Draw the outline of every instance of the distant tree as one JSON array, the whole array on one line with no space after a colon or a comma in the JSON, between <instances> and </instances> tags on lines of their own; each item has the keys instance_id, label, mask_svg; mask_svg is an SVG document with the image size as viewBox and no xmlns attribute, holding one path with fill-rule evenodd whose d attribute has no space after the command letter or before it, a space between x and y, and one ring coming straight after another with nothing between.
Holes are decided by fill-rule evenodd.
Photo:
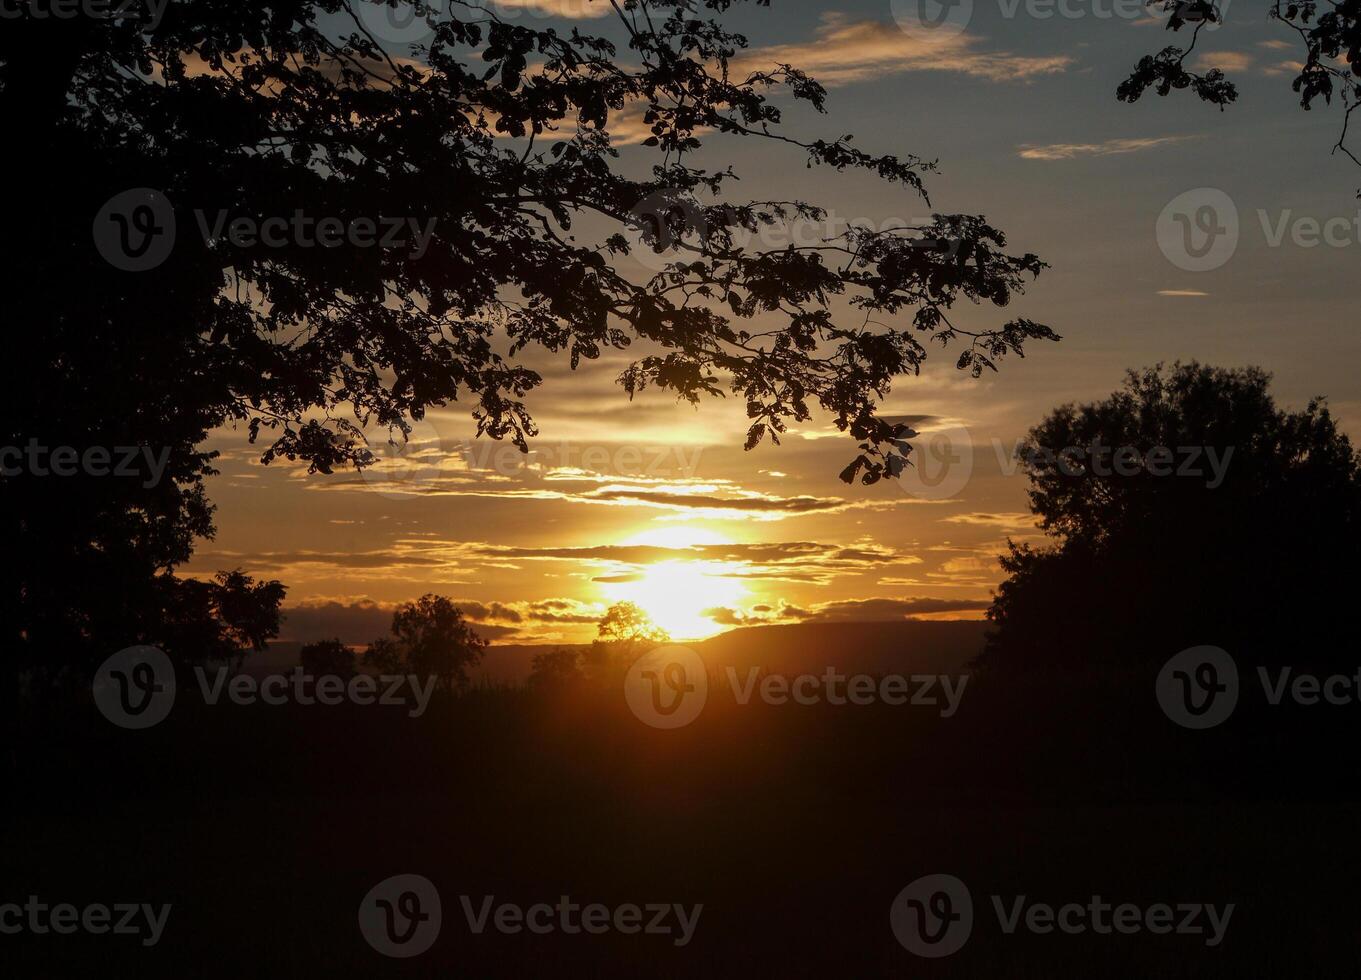
<instances>
[{"instance_id":1,"label":"distant tree","mask_svg":"<svg viewBox=\"0 0 1361 980\"><path fill-rule=\"evenodd\" d=\"M1299 95L1302 108L1309 111L1320 97L1330 106L1336 97L1344 116L1333 152L1341 151L1355 163L1361 162L1347 143L1351 115L1361 103L1361 6L1354 1L1320 3L1314 0L1273 0L1266 13L1269 19L1279 23L1285 36L1293 39L1298 60L1291 87ZM1146 0L1147 7L1166 17L1166 28L1178 32L1189 26L1189 40L1184 47L1173 45L1143 57L1117 91L1119 100L1134 103L1151 87L1160 97L1185 89L1220 109L1237 101L1239 91L1221 68L1213 67L1214 52L1205 55L1211 66L1187 65L1203 30L1222 23L1229 7L1228 0Z\"/></svg>"},{"instance_id":2,"label":"distant tree","mask_svg":"<svg viewBox=\"0 0 1361 980\"><path fill-rule=\"evenodd\" d=\"M449 598L428 593L416 601L399 606L394 613L391 630L406 663L416 674L437 677L445 690L466 687L469 681L467 670L479 662L488 644L487 640L477 634Z\"/></svg>"},{"instance_id":3,"label":"distant tree","mask_svg":"<svg viewBox=\"0 0 1361 980\"><path fill-rule=\"evenodd\" d=\"M362 656L361 661L363 668L367 671L382 674L395 674L403 669L403 658L402 653L396 642L389 637L381 637L372 641Z\"/></svg>"},{"instance_id":4,"label":"distant tree","mask_svg":"<svg viewBox=\"0 0 1361 980\"><path fill-rule=\"evenodd\" d=\"M665 630L655 624L644 610L632 602L619 602L610 606L597 624L597 638L582 654L581 663L588 676L599 678L611 677L621 669L625 669L641 654L654 647L669 642L670 636Z\"/></svg>"},{"instance_id":5,"label":"distant tree","mask_svg":"<svg viewBox=\"0 0 1361 980\"><path fill-rule=\"evenodd\" d=\"M356 674L356 660L354 652L338 639L320 641L305 645L300 649L300 664L305 671L312 675L332 675L348 678Z\"/></svg>"},{"instance_id":6,"label":"distant tree","mask_svg":"<svg viewBox=\"0 0 1361 980\"><path fill-rule=\"evenodd\" d=\"M528 681L530 687L541 689L559 688L581 680L584 676L580 666L580 655L577 651L568 649L558 649L534 655L531 659L531 671Z\"/></svg>"},{"instance_id":7,"label":"distant tree","mask_svg":"<svg viewBox=\"0 0 1361 980\"><path fill-rule=\"evenodd\" d=\"M786 99L824 111L826 91L796 66L754 61L746 39L718 22L732 0L637 0L610 4L628 50L582 31L504 21L495 8L456 0L445 9L385 0L297 0L270 4L176 0L153 25L137 17L54 17L20 1L0 32L0 113L19 152L1 155L12 225L27 231L4 246L8 378L0 391L0 446L136 446L170 452L163 479L52 480L28 472L0 475L0 535L10 555L0 582L0 645L56 659L108 650L150 618L152 584L189 560L194 540L214 533L205 487L215 454L200 448L209 431L235 424L263 443L261 460L298 459L317 472L372 463L364 427L406 435L412 421L455 400L472 405L478 432L526 448L536 430L524 397L544 379L517 358L527 346L565 355L572 366L641 341L643 348L618 379L630 397L652 386L692 402L732 390L749 414L748 449L823 409L860 447L844 478L873 482L903 466L901 429L877 414L894 381L918 373L931 343L959 342L958 366L977 375L1053 331L1025 317L977 327L953 320L956 303L1006 306L1045 265L1035 254L1009 254L1005 235L978 215L930 215L903 227L830 229L826 241L768 249L750 240L769 225L827 216L807 202L730 197L735 172L689 165L704 139L740 139L791 148L811 167L870 172L908 193L885 210L929 209L923 182L931 161L863 152L850 138L801 138L783 128ZM339 234L333 248L279 234L238 234L238 218L257 227L295 216L348 222L411 218L432 237L418 250L407 235L372 246ZM613 135L638 118L651 131L642 143L653 165L620 165ZM384 43L379 21L416 15L430 24L419 44ZM641 241L666 267L642 276L616 266ZM158 265L130 272L110 262L155 257L173 226L173 246Z\"/></svg>"},{"instance_id":8,"label":"distant tree","mask_svg":"<svg viewBox=\"0 0 1361 980\"><path fill-rule=\"evenodd\" d=\"M1103 402L1060 407L1032 431L1018 452L1031 482L1029 501L1052 545L1045 547L1012 544L1001 564L1010 577L1000 585L988 615L995 625L980 663L1000 669L1040 672L1061 668L1160 662L1184 647L1211 643L1256 663L1312 662L1355 666L1353 607L1358 578L1356 555L1361 554L1361 461L1320 398L1298 413L1279 410L1268 391L1270 376L1256 368L1228 370L1191 363L1130 373L1123 388ZM1117 473L1113 453L1125 446L1136 451L1124 454ZM1211 471L1210 450L1220 462L1219 484ZM1105 459L1095 462L1094 447L1105 447Z\"/></svg>"},{"instance_id":9,"label":"distant tree","mask_svg":"<svg viewBox=\"0 0 1361 980\"><path fill-rule=\"evenodd\" d=\"M647 613L633 602L619 602L610 606L597 625L598 638L605 642L666 643L670 638L667 631L656 625Z\"/></svg>"}]
</instances>

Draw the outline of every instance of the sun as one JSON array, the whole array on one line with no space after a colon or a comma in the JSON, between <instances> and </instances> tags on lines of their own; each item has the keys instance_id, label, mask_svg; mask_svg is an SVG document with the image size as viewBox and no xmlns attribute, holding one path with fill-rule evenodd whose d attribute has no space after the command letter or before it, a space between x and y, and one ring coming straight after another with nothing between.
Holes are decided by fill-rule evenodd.
<instances>
[{"instance_id":1,"label":"sun","mask_svg":"<svg viewBox=\"0 0 1361 980\"><path fill-rule=\"evenodd\" d=\"M678 559L659 562L642 568L636 577L623 581L602 584L602 589L612 601L631 601L643 609L656 624L667 631L675 639L700 639L717 633L722 629L714 620L701 614L707 609L734 604L748 593L741 579L732 576L739 567L729 562ZM673 527L661 531L653 530L629 539L628 544L647 544L679 549L687 545L725 543L721 536L700 528Z\"/></svg>"}]
</instances>

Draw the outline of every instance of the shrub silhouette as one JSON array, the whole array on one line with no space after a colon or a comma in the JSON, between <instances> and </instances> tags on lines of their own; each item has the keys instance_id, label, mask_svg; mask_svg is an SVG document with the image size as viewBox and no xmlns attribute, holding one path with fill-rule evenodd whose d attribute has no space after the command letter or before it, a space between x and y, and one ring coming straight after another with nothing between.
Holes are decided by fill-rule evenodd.
<instances>
[{"instance_id":1,"label":"shrub silhouette","mask_svg":"<svg viewBox=\"0 0 1361 980\"><path fill-rule=\"evenodd\" d=\"M334 675L346 678L352 677L356 672L356 660L354 652L338 639L329 639L305 645L301 649L299 655L301 665L306 672L313 675Z\"/></svg>"}]
</instances>

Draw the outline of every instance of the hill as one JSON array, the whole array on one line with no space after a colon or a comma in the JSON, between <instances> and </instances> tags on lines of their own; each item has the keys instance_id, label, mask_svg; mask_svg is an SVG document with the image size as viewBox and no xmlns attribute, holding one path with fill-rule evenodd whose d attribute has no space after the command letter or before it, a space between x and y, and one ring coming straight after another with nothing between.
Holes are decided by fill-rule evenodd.
<instances>
[{"instance_id":1,"label":"hill","mask_svg":"<svg viewBox=\"0 0 1361 980\"><path fill-rule=\"evenodd\" d=\"M732 666L743 669L756 665L780 673L821 673L830 665L844 672L881 673L958 673L981 651L987 623L980 621L937 621L903 620L878 622L809 623L739 628L709 639L686 644L697 650L711 668ZM532 657L549 649L581 649L580 645L545 646L508 644L490 646L476 676L495 683L519 683L529 676Z\"/></svg>"}]
</instances>

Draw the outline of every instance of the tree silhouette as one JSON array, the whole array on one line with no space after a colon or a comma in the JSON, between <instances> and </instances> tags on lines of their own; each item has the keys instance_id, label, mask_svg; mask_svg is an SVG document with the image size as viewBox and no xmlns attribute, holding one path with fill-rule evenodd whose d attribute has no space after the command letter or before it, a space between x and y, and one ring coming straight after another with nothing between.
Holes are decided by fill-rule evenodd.
<instances>
[{"instance_id":1,"label":"tree silhouette","mask_svg":"<svg viewBox=\"0 0 1361 980\"><path fill-rule=\"evenodd\" d=\"M170 452L162 481L80 479L59 487L27 474L0 477L0 534L23 549L4 571L5 646L52 658L99 652L155 624L149 592L175 587L169 576L214 529L203 485L213 457L197 448L212 428L242 424L267 462L282 456L321 471L371 462L364 427L405 432L432 407L468 402L480 433L525 447L536 430L522 398L543 379L516 359L527 346L563 354L572 366L640 340L644 348L618 380L630 396L654 386L693 402L728 389L742 398L751 421L748 448L823 408L861 447L845 478L873 482L904 465L877 407L897 376L918 372L929 342L963 341L957 364L977 375L1032 339L1057 339L1049 328L1024 318L970 331L950 319L959 299L1004 306L1044 264L1032 254L1008 255L1005 236L979 215L934 215L911 227L835 232L816 245L763 249L743 240L776 222L826 217L812 203L730 199L732 172L689 165L702 139L740 137L790 146L811 167L871 171L923 203L930 161L862 152L849 137L807 140L784 132L775 90L824 111L825 91L795 66L749 64L747 40L718 23L731 0L652 0L613 5L629 50L598 37L503 22L495 11L455 0L418 46L382 45L372 21L396 6L369 0L294 0L266 5L179 0L159 20L38 17L23 3L0 35L0 106L20 153L4 162L24 240L1 262L15 341L13 377L0 396L4 444L140 445ZM407 217L432 233L428 241L303 243L287 231L294 215L352 224ZM640 115L655 164L639 177L618 164L610 129ZM625 231L667 261L658 273L633 277L616 266L633 248ZM122 265L174 241L158 265L129 272Z\"/></svg>"},{"instance_id":2,"label":"tree silhouette","mask_svg":"<svg viewBox=\"0 0 1361 980\"><path fill-rule=\"evenodd\" d=\"M479 662L487 646L487 641L476 633L449 598L427 593L416 601L399 606L394 613L391 630L407 666L418 675L436 677L445 690L465 688L469 681L467 670Z\"/></svg>"},{"instance_id":3,"label":"tree silhouette","mask_svg":"<svg viewBox=\"0 0 1361 980\"><path fill-rule=\"evenodd\" d=\"M597 638L579 655L577 663L583 675L597 681L612 682L642 654L655 647L670 641L669 633L654 623L648 614L635 603L625 601L610 605L597 624ZM545 668L552 665L545 663Z\"/></svg>"},{"instance_id":4,"label":"tree silhouette","mask_svg":"<svg viewBox=\"0 0 1361 980\"><path fill-rule=\"evenodd\" d=\"M300 664L305 671L313 675L332 675L347 678L352 677L356 672L356 659L353 651L338 639L331 639L316 642L302 646L299 654Z\"/></svg>"},{"instance_id":5,"label":"tree silhouette","mask_svg":"<svg viewBox=\"0 0 1361 980\"><path fill-rule=\"evenodd\" d=\"M1258 368L1228 370L1191 363L1130 372L1123 388L1099 404L1061 406L1032 431L1018 452L1031 482L1030 503L1054 545L1040 548L1012 543L1001 563L1010 576L998 589L988 617L996 624L980 662L996 669L1031 671L1058 668L1127 666L1162 661L1184 647L1211 643L1259 664L1309 663L1355 666L1347 615L1356 584L1355 556L1361 541L1361 461L1319 398L1297 413L1278 409L1268 391L1270 376Z\"/></svg>"},{"instance_id":6,"label":"tree silhouette","mask_svg":"<svg viewBox=\"0 0 1361 980\"><path fill-rule=\"evenodd\" d=\"M1312 0L1273 0L1267 15L1297 41L1303 59L1291 83L1303 109L1310 110L1320 97L1330 106L1336 94L1344 116L1334 152L1341 151L1358 165L1361 161L1346 145L1351 114L1361 103L1361 6L1354 2L1320 4ZM1186 62L1207 25L1223 22L1224 13L1213 0L1145 0L1151 9L1167 15L1167 30L1179 31L1191 24L1188 46L1167 46L1154 55L1144 56L1116 92L1119 100L1134 103L1151 87L1161 97L1174 91L1190 90L1204 101L1222 108L1237 101L1237 89L1220 68L1209 68L1202 73L1187 69Z\"/></svg>"},{"instance_id":7,"label":"tree silhouette","mask_svg":"<svg viewBox=\"0 0 1361 980\"><path fill-rule=\"evenodd\" d=\"M531 659L531 671L527 681L528 687L547 690L560 689L581 680L584 676L580 664L581 657L578 651L567 649L555 649L544 653L534 654Z\"/></svg>"},{"instance_id":8,"label":"tree silhouette","mask_svg":"<svg viewBox=\"0 0 1361 980\"><path fill-rule=\"evenodd\" d=\"M656 625L648 614L634 603L625 601L611 605L597 624L598 639L603 642L644 643L654 644L667 642L670 638L668 632Z\"/></svg>"}]
</instances>

